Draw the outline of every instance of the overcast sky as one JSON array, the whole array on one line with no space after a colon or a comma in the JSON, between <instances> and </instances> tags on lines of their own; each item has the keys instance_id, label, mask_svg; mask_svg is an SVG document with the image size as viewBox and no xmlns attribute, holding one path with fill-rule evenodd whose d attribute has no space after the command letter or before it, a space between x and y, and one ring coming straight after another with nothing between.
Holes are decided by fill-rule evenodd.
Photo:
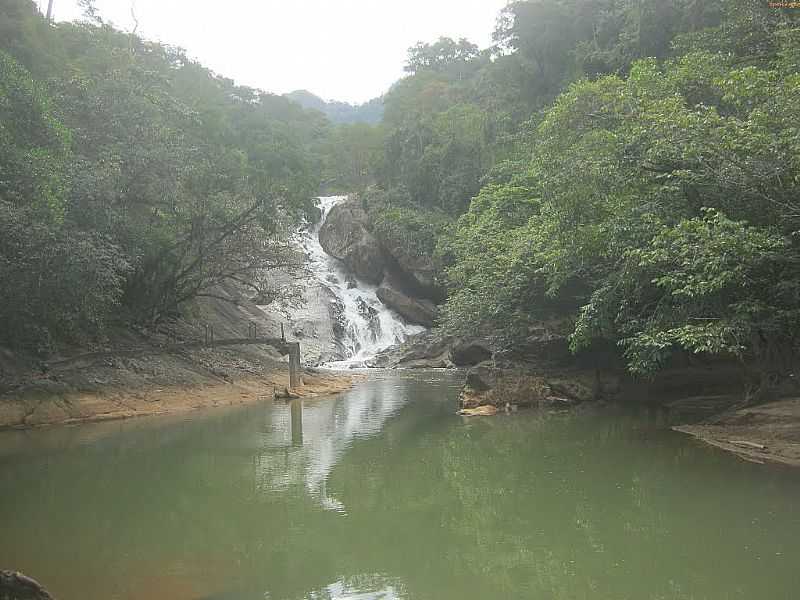
<instances>
[{"instance_id":1,"label":"overcast sky","mask_svg":"<svg viewBox=\"0 0 800 600\"><path fill-rule=\"evenodd\" d=\"M132 29L131 5L135 6L140 35L185 48L190 55L220 74L233 78L239 83L277 93L305 88L326 99L362 102L382 94L401 75L407 49L418 41L432 41L440 36L465 37L483 47L489 45L496 17L508 0L123 0L96 0L102 16L124 30ZM81 16L75 0L54 0L54 15L57 20L70 20ZM46 5L48 0L38 0L41 5Z\"/></svg>"}]
</instances>

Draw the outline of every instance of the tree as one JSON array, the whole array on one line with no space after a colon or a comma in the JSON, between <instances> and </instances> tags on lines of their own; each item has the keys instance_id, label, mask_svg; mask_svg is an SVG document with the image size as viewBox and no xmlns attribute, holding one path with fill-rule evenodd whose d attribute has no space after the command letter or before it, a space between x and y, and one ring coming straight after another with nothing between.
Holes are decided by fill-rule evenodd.
<instances>
[{"instance_id":1,"label":"tree","mask_svg":"<svg viewBox=\"0 0 800 600\"><path fill-rule=\"evenodd\" d=\"M463 79L471 63L480 57L480 51L478 46L463 38L456 41L446 37L441 37L437 42L430 44L421 42L409 49L407 62L404 68L406 72L413 74L427 70L455 74L458 79Z\"/></svg>"}]
</instances>

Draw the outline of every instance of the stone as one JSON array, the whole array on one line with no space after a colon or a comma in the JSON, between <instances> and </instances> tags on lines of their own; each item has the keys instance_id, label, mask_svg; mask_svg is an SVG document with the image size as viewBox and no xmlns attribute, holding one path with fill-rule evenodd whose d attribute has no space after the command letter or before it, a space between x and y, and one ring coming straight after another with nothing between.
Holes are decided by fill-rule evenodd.
<instances>
[{"instance_id":1,"label":"stone","mask_svg":"<svg viewBox=\"0 0 800 600\"><path fill-rule=\"evenodd\" d=\"M450 350L450 360L457 366L470 366L479 364L490 359L493 353L486 342L475 340L470 341L460 341L455 343Z\"/></svg>"},{"instance_id":2,"label":"stone","mask_svg":"<svg viewBox=\"0 0 800 600\"><path fill-rule=\"evenodd\" d=\"M452 338L441 334L438 330L431 330L409 337L404 343L386 350L370 361L369 366L380 368L449 368L454 366L449 359L449 348Z\"/></svg>"},{"instance_id":3,"label":"stone","mask_svg":"<svg viewBox=\"0 0 800 600\"><path fill-rule=\"evenodd\" d=\"M331 209L319 232L319 242L326 253L340 260L359 278L376 285L382 281L387 262L382 247L368 229L368 217L357 199L349 199L338 204Z\"/></svg>"},{"instance_id":4,"label":"stone","mask_svg":"<svg viewBox=\"0 0 800 600\"><path fill-rule=\"evenodd\" d=\"M391 265L406 281L407 287L412 288L415 294L432 300L439 301L443 300L447 294L436 278L440 270L431 256L420 256L410 254L407 249L383 237L378 237L379 242L387 255L391 258Z\"/></svg>"},{"instance_id":5,"label":"stone","mask_svg":"<svg viewBox=\"0 0 800 600\"><path fill-rule=\"evenodd\" d=\"M575 379L552 379L549 382L551 388L555 393L578 402L587 402L596 399L597 394L594 389Z\"/></svg>"},{"instance_id":6,"label":"stone","mask_svg":"<svg viewBox=\"0 0 800 600\"><path fill-rule=\"evenodd\" d=\"M487 391L496 387L499 379L502 375L502 370L495 367L490 363L487 362L476 365L467 372L466 377L465 385L477 392Z\"/></svg>"},{"instance_id":7,"label":"stone","mask_svg":"<svg viewBox=\"0 0 800 600\"><path fill-rule=\"evenodd\" d=\"M433 326L438 316L438 309L434 303L428 300L413 298L393 288L386 286L382 286L377 289L376 295L383 304L395 311L409 323L421 325L429 328Z\"/></svg>"}]
</instances>

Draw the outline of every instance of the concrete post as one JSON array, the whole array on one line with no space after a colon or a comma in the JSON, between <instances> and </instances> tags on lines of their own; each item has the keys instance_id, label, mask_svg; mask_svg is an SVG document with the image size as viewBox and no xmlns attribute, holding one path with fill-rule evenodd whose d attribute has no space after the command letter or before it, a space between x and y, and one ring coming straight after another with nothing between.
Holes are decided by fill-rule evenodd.
<instances>
[{"instance_id":1,"label":"concrete post","mask_svg":"<svg viewBox=\"0 0 800 600\"><path fill-rule=\"evenodd\" d=\"M290 385L290 389L295 389L302 386L303 384L301 373L302 367L301 363L300 348L299 342L289 343L289 365Z\"/></svg>"}]
</instances>

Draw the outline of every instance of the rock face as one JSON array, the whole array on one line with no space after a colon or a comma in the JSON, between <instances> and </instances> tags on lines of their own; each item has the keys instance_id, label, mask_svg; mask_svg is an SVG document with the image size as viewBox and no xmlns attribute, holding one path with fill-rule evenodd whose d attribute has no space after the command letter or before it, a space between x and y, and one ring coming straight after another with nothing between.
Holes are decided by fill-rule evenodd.
<instances>
[{"instance_id":1,"label":"rock face","mask_svg":"<svg viewBox=\"0 0 800 600\"><path fill-rule=\"evenodd\" d=\"M367 215L356 199L349 199L333 207L328 214L326 219L319 232L319 242L326 253L344 262L356 276L370 283L379 284L382 280L387 263L385 254L379 243L367 228Z\"/></svg>"},{"instance_id":2,"label":"rock face","mask_svg":"<svg viewBox=\"0 0 800 600\"><path fill-rule=\"evenodd\" d=\"M434 303L429 300L413 298L389 286L383 285L377 289L376 294L382 303L395 311L403 317L407 322L424 326L429 328L433 327L435 321L438 316L438 309Z\"/></svg>"},{"instance_id":3,"label":"rock face","mask_svg":"<svg viewBox=\"0 0 800 600\"><path fill-rule=\"evenodd\" d=\"M371 362L370 366L385 368L450 368L470 366L491 358L493 350L490 344L484 340L463 340L442 333L438 329L433 329L409 338L403 343L387 350L380 354Z\"/></svg>"},{"instance_id":4,"label":"rock face","mask_svg":"<svg viewBox=\"0 0 800 600\"><path fill-rule=\"evenodd\" d=\"M454 366L450 359L450 350L451 338L442 335L436 330L432 330L408 338L403 344L391 348L383 352L370 361L369 366L380 368L450 368Z\"/></svg>"},{"instance_id":5,"label":"rock face","mask_svg":"<svg viewBox=\"0 0 800 600\"><path fill-rule=\"evenodd\" d=\"M492 358L493 352L488 343L480 340L471 340L469 341L458 341L453 344L450 351L450 357L452 362L457 366L472 366L488 360Z\"/></svg>"},{"instance_id":6,"label":"rock face","mask_svg":"<svg viewBox=\"0 0 800 600\"><path fill-rule=\"evenodd\" d=\"M430 256L413 256L405 249L390 240L380 237L379 242L385 251L392 259L395 265L403 274L408 281L408 286L414 294L438 301L444 300L445 292L439 284L436 277L439 270Z\"/></svg>"},{"instance_id":7,"label":"rock face","mask_svg":"<svg viewBox=\"0 0 800 600\"><path fill-rule=\"evenodd\" d=\"M467 373L465 384L459 399L462 409L472 409L482 406L493 406L497 407L516 406L526 407L533 406L553 408L570 407L596 398L598 386L593 373L584 372L564 373L554 376L546 375L522 368L501 368L488 361L472 367Z\"/></svg>"},{"instance_id":8,"label":"rock face","mask_svg":"<svg viewBox=\"0 0 800 600\"><path fill-rule=\"evenodd\" d=\"M341 342L344 324L342 315L344 308L330 288L313 278L300 279L285 270L273 271L272 277L276 286L296 286L300 288L299 302L286 306L271 305L262 307L279 323L277 329L271 335L280 336L280 322L284 322L287 339L299 341L301 345L303 361L311 365L317 365L326 362L345 358L346 352Z\"/></svg>"}]
</instances>

